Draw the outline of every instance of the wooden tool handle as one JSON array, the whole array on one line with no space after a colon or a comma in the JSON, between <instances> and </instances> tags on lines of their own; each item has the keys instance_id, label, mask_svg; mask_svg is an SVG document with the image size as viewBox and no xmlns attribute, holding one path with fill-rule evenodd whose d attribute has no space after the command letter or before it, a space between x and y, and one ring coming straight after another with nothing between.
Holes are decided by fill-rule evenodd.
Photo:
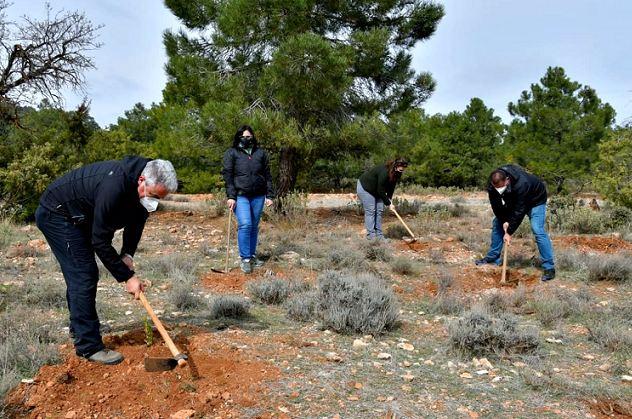
<instances>
[{"instance_id":1,"label":"wooden tool handle","mask_svg":"<svg viewBox=\"0 0 632 419\"><path fill-rule=\"evenodd\" d=\"M229 209L229 215L227 229L227 243L226 254L225 267L224 272L228 272L229 264L230 239L231 229L231 221L233 209Z\"/></svg>"},{"instance_id":2,"label":"wooden tool handle","mask_svg":"<svg viewBox=\"0 0 632 419\"><path fill-rule=\"evenodd\" d=\"M503 256L503 261L501 279L501 284L505 284L506 282L506 275L507 257L507 253L509 244L508 243L504 243Z\"/></svg>"},{"instance_id":3,"label":"wooden tool handle","mask_svg":"<svg viewBox=\"0 0 632 419\"><path fill-rule=\"evenodd\" d=\"M187 364L187 360L182 356L184 355L176 346L170 337L168 333L154 312L145 296L141 290L140 295L140 300L153 322L172 354L177 361L179 366L182 367Z\"/></svg>"},{"instance_id":4,"label":"wooden tool handle","mask_svg":"<svg viewBox=\"0 0 632 419\"><path fill-rule=\"evenodd\" d=\"M395 209L394 206L392 206L390 207L393 212L406 229L412 238L415 239L415 235L413 233L401 217Z\"/></svg>"}]
</instances>

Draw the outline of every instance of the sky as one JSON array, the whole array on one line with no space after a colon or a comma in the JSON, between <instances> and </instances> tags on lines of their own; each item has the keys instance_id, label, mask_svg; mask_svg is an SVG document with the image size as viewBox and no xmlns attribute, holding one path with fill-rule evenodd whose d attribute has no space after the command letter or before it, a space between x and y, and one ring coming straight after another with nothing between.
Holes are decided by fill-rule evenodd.
<instances>
[{"instance_id":1,"label":"sky","mask_svg":"<svg viewBox=\"0 0 632 419\"><path fill-rule=\"evenodd\" d=\"M454 110L462 111L473 97L479 97L508 123L511 119L507 111L507 104L518 99L521 92L544 76L547 66L563 66L571 79L594 88L601 99L611 104L617 112L617 123L632 119L632 55L629 47L632 42L632 26L629 22L632 11L632 0L440 0L447 12L433 38L417 45L413 51L413 68L417 71L430 71L437 82L437 89L424 106L428 113L447 113ZM166 8L161 0L51 0L52 10L82 10L93 23L104 25L100 32L99 40L104 45L92 54L97 68L87 73L86 95L65 92L66 107L71 108L77 105L85 95L91 100L91 114L102 127L112 124L138 101L147 105L161 100L166 78L164 67L166 56L162 42L162 34L167 29L177 30L180 26L178 21ZM7 12L10 19L27 14L32 17L43 16L45 2L40 0L14 0Z\"/></svg>"}]
</instances>

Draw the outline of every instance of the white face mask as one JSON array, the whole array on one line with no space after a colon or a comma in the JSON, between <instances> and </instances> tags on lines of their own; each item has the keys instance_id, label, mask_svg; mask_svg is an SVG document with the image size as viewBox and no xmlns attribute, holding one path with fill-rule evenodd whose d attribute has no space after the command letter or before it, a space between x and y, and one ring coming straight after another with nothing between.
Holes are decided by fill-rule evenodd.
<instances>
[{"instance_id":1,"label":"white face mask","mask_svg":"<svg viewBox=\"0 0 632 419\"><path fill-rule=\"evenodd\" d=\"M505 186L504 186L500 188L495 188L497 192L501 195L504 193L507 188L506 184Z\"/></svg>"},{"instance_id":2,"label":"white face mask","mask_svg":"<svg viewBox=\"0 0 632 419\"><path fill-rule=\"evenodd\" d=\"M145 196L146 197L140 198L140 202L146 210L150 213L156 211L157 207L158 207L159 199L157 198ZM145 184L143 184L144 188L144 193L146 193L146 188Z\"/></svg>"}]
</instances>

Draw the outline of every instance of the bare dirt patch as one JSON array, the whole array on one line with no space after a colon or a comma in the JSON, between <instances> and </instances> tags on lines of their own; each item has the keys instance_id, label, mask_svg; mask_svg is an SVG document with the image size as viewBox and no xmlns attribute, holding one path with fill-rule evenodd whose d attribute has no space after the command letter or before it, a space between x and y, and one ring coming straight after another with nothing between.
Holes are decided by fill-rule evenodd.
<instances>
[{"instance_id":1,"label":"bare dirt patch","mask_svg":"<svg viewBox=\"0 0 632 419\"><path fill-rule=\"evenodd\" d=\"M501 267L486 266L484 267L464 267L456 273L456 286L461 290L465 292L474 292L503 287L516 287L521 283L528 287L532 287L539 283L540 277L539 273L529 273L516 269L507 268L507 282L504 286L500 284L501 274Z\"/></svg>"},{"instance_id":2,"label":"bare dirt patch","mask_svg":"<svg viewBox=\"0 0 632 419\"><path fill-rule=\"evenodd\" d=\"M245 291L245 285L247 281L254 278L246 275L238 269L234 269L227 273L210 272L204 275L201 279L202 284L207 288L217 293L239 293L243 294Z\"/></svg>"},{"instance_id":3,"label":"bare dirt patch","mask_svg":"<svg viewBox=\"0 0 632 419\"><path fill-rule=\"evenodd\" d=\"M632 250L632 244L616 237L590 236L565 236L561 237L557 237L552 241L556 244L559 244L564 247L574 247L581 251L594 251L606 253L616 253L625 250Z\"/></svg>"},{"instance_id":4,"label":"bare dirt patch","mask_svg":"<svg viewBox=\"0 0 632 419\"><path fill-rule=\"evenodd\" d=\"M170 356L167 348L159 342L148 348L144 342L144 332L136 330L119 337L113 336L106 338L107 345L123 353L126 359L123 363L115 366L96 365L74 355L69 349L65 348L65 362L58 365L42 367L32 384L21 384L8 397L8 403L15 416L46 417L88 417L96 414L111 417L143 418L148 417L164 417L184 409L193 409L199 414L227 415L236 413L240 409L255 406L265 399L264 383L277 379L280 375L277 368L256 359L256 355L236 348L213 344L214 336L203 332L189 338L179 335L175 341L190 355L190 365L184 368L158 373L144 371L143 360L145 356Z\"/></svg>"}]
</instances>

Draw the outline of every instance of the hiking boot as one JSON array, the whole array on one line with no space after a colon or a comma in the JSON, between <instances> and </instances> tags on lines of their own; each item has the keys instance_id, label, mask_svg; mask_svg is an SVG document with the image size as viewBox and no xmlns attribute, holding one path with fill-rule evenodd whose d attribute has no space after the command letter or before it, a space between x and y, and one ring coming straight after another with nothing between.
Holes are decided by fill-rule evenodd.
<instances>
[{"instance_id":1,"label":"hiking boot","mask_svg":"<svg viewBox=\"0 0 632 419\"><path fill-rule=\"evenodd\" d=\"M475 265L478 266L484 265L487 264L493 264L498 265L497 261L486 257L483 257L485 258L475 260Z\"/></svg>"},{"instance_id":2,"label":"hiking boot","mask_svg":"<svg viewBox=\"0 0 632 419\"><path fill-rule=\"evenodd\" d=\"M251 259L251 264L253 268L259 268L265 265L265 261L261 259L256 256L253 256Z\"/></svg>"},{"instance_id":3,"label":"hiking boot","mask_svg":"<svg viewBox=\"0 0 632 419\"><path fill-rule=\"evenodd\" d=\"M252 270L251 259L242 259L240 265L241 270L245 273L248 274L252 273Z\"/></svg>"},{"instance_id":4,"label":"hiking boot","mask_svg":"<svg viewBox=\"0 0 632 419\"><path fill-rule=\"evenodd\" d=\"M549 281L555 278L556 274L555 269L547 269L549 270L544 270L543 274L541 278L541 281L545 281L543 282Z\"/></svg>"},{"instance_id":5,"label":"hiking boot","mask_svg":"<svg viewBox=\"0 0 632 419\"><path fill-rule=\"evenodd\" d=\"M107 349L103 349L95 353L87 358L90 362L95 362L107 365L115 365L121 362L124 358L122 354L118 352L111 350Z\"/></svg>"}]
</instances>

